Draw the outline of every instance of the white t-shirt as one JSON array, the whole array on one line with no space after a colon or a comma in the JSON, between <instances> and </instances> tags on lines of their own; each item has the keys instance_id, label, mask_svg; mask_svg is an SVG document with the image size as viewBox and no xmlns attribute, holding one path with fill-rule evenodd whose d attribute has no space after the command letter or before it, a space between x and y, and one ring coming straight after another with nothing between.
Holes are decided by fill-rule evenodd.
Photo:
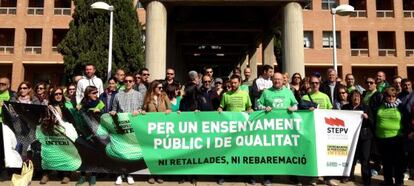
<instances>
[{"instance_id":1,"label":"white t-shirt","mask_svg":"<svg viewBox=\"0 0 414 186\"><path fill-rule=\"evenodd\" d=\"M261 76L256 80L256 83L258 90L262 90L267 89L273 86L273 84L271 78L265 79Z\"/></svg>"}]
</instances>

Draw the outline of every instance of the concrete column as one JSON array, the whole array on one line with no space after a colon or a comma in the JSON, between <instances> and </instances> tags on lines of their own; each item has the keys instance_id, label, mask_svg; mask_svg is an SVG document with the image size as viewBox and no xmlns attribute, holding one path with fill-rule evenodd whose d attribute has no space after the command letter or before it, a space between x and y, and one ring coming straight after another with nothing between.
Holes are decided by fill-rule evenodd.
<instances>
[{"instance_id":1,"label":"concrete column","mask_svg":"<svg viewBox=\"0 0 414 186\"><path fill-rule=\"evenodd\" d=\"M273 67L276 62L276 58L274 54L274 38L273 34L269 34L263 42L262 41L263 47L263 65L270 65Z\"/></svg>"},{"instance_id":2,"label":"concrete column","mask_svg":"<svg viewBox=\"0 0 414 186\"><path fill-rule=\"evenodd\" d=\"M167 12L166 8L162 2L156 1L152 1L147 4L146 10L146 54L145 59L146 67L150 70L152 80L159 79L164 79L166 70L166 51L167 47L166 43L167 33Z\"/></svg>"},{"instance_id":3,"label":"concrete column","mask_svg":"<svg viewBox=\"0 0 414 186\"><path fill-rule=\"evenodd\" d=\"M259 51L256 47L250 51L249 54L249 65L251 69L251 78L255 79L256 77L257 79L257 70L258 60L259 62L258 57L259 57L258 55Z\"/></svg>"},{"instance_id":4,"label":"concrete column","mask_svg":"<svg viewBox=\"0 0 414 186\"><path fill-rule=\"evenodd\" d=\"M303 24L303 20L302 9L301 5L295 2L292 2L287 4L284 8L284 17L283 40L283 62L282 67L283 67L282 71L291 74L297 72L304 76L305 74L304 57Z\"/></svg>"}]
</instances>

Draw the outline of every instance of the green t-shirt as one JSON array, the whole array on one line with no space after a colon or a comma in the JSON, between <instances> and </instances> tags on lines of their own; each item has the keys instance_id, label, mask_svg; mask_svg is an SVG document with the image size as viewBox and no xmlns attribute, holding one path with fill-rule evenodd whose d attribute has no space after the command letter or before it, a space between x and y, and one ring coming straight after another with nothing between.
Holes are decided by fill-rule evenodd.
<instances>
[{"instance_id":1,"label":"green t-shirt","mask_svg":"<svg viewBox=\"0 0 414 186\"><path fill-rule=\"evenodd\" d=\"M239 89L236 91L231 91L224 93L220 103L220 107L224 110L226 111L241 112L245 111L252 106L250 98L248 93Z\"/></svg>"},{"instance_id":2,"label":"green t-shirt","mask_svg":"<svg viewBox=\"0 0 414 186\"><path fill-rule=\"evenodd\" d=\"M125 84L123 83L117 83L117 90L120 91L125 90Z\"/></svg>"},{"instance_id":3,"label":"green t-shirt","mask_svg":"<svg viewBox=\"0 0 414 186\"><path fill-rule=\"evenodd\" d=\"M298 103L290 89L284 87L280 90L276 90L273 86L271 88L264 90L261 96L258 101L258 106L261 110L268 106L273 108L271 109L286 109L297 104L299 104Z\"/></svg>"},{"instance_id":4,"label":"green t-shirt","mask_svg":"<svg viewBox=\"0 0 414 186\"><path fill-rule=\"evenodd\" d=\"M239 88L240 90L245 91L248 93L249 93L249 86L247 85L241 85Z\"/></svg>"},{"instance_id":5,"label":"green t-shirt","mask_svg":"<svg viewBox=\"0 0 414 186\"><path fill-rule=\"evenodd\" d=\"M398 109L399 108L387 108L383 105L378 109L377 116L377 120L376 129L375 133L378 138L389 138L397 136L401 134L401 129L402 129L400 121L401 121L401 114Z\"/></svg>"},{"instance_id":6,"label":"green t-shirt","mask_svg":"<svg viewBox=\"0 0 414 186\"><path fill-rule=\"evenodd\" d=\"M42 168L48 170L71 171L76 171L80 167L82 163L81 158L75 146L71 140L67 137L59 133L55 135L47 135L42 132L40 125L36 129L36 138L40 141L41 145ZM65 129L61 128L58 130L66 134ZM69 129L74 132L74 127L73 129Z\"/></svg>"},{"instance_id":7,"label":"green t-shirt","mask_svg":"<svg viewBox=\"0 0 414 186\"><path fill-rule=\"evenodd\" d=\"M10 94L8 90L4 91L4 92L0 94L0 123L4 122L2 120L2 111L1 107L2 107L4 101L9 101L10 99Z\"/></svg>"},{"instance_id":8,"label":"green t-shirt","mask_svg":"<svg viewBox=\"0 0 414 186\"><path fill-rule=\"evenodd\" d=\"M110 142L106 145L106 151L107 155L113 158L117 159L135 161L133 160L138 160L143 158L142 150L135 135L135 133L130 122L129 117L129 113L118 113L119 128L117 127L113 121L112 116L108 114L103 114L101 117L101 122L98 128L97 133L98 136L105 136L109 134L110 138Z\"/></svg>"},{"instance_id":9,"label":"green t-shirt","mask_svg":"<svg viewBox=\"0 0 414 186\"><path fill-rule=\"evenodd\" d=\"M176 104L172 104L171 102L171 108L173 112L174 112L178 111L180 106L181 96L177 96L179 97L176 97Z\"/></svg>"},{"instance_id":10,"label":"green t-shirt","mask_svg":"<svg viewBox=\"0 0 414 186\"><path fill-rule=\"evenodd\" d=\"M385 88L389 87L389 84L385 82L378 84L377 87L377 91L378 91L382 93L385 89Z\"/></svg>"},{"instance_id":11,"label":"green t-shirt","mask_svg":"<svg viewBox=\"0 0 414 186\"><path fill-rule=\"evenodd\" d=\"M310 93L310 95L314 103L315 102L317 104L319 109L332 109L333 107L331 102L328 96L325 94L321 92L316 92L318 93ZM305 95L301 98L304 100L310 101L309 96L307 95Z\"/></svg>"},{"instance_id":12,"label":"green t-shirt","mask_svg":"<svg viewBox=\"0 0 414 186\"><path fill-rule=\"evenodd\" d=\"M372 96L376 91L367 91L362 101L365 105L369 105L370 101L370 99Z\"/></svg>"}]
</instances>

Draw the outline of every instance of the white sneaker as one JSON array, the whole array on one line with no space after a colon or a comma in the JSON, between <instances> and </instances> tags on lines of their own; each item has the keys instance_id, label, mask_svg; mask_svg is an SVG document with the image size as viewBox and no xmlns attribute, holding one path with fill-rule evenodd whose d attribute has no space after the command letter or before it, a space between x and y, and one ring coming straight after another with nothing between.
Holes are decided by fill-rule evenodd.
<instances>
[{"instance_id":1,"label":"white sneaker","mask_svg":"<svg viewBox=\"0 0 414 186\"><path fill-rule=\"evenodd\" d=\"M115 182L115 185L121 185L123 181L122 178L121 174L120 176L118 176Z\"/></svg>"},{"instance_id":2,"label":"white sneaker","mask_svg":"<svg viewBox=\"0 0 414 186\"><path fill-rule=\"evenodd\" d=\"M132 176L128 176L127 179L127 183L130 185L134 184L134 180Z\"/></svg>"}]
</instances>

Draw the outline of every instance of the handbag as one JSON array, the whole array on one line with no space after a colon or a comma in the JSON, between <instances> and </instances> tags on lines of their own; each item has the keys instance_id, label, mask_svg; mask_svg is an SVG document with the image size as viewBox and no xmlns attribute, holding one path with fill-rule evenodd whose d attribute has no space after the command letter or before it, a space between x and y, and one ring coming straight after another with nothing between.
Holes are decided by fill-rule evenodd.
<instances>
[{"instance_id":1,"label":"handbag","mask_svg":"<svg viewBox=\"0 0 414 186\"><path fill-rule=\"evenodd\" d=\"M15 186L26 186L30 185L33 175L34 169L33 164L31 160L29 160L28 163L24 162L22 167L21 174L13 174L12 177L12 185Z\"/></svg>"},{"instance_id":2,"label":"handbag","mask_svg":"<svg viewBox=\"0 0 414 186\"><path fill-rule=\"evenodd\" d=\"M312 107L317 108L318 104L315 103L309 94L308 92L307 95L309 97L310 101L304 100L303 99L299 102L298 107L299 110L308 110Z\"/></svg>"}]
</instances>

